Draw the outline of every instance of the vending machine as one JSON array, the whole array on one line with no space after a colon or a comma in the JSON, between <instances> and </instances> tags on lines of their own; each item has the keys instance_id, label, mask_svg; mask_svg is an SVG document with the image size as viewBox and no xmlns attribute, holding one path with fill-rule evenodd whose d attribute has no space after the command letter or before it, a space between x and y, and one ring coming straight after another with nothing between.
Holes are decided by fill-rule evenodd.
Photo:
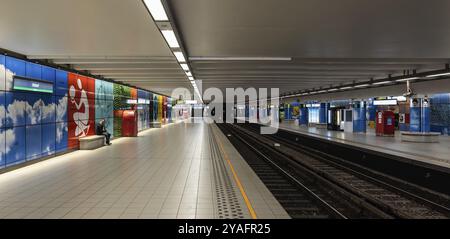
<instances>
[{"instance_id":1,"label":"vending machine","mask_svg":"<svg viewBox=\"0 0 450 239\"><path fill-rule=\"evenodd\" d=\"M137 125L137 111L135 110L124 110L122 116L122 136L125 137L137 137L138 132Z\"/></svg>"},{"instance_id":2,"label":"vending machine","mask_svg":"<svg viewBox=\"0 0 450 239\"><path fill-rule=\"evenodd\" d=\"M390 111L378 111L376 115L376 135L379 136L394 136L395 130L395 116L394 112Z\"/></svg>"}]
</instances>

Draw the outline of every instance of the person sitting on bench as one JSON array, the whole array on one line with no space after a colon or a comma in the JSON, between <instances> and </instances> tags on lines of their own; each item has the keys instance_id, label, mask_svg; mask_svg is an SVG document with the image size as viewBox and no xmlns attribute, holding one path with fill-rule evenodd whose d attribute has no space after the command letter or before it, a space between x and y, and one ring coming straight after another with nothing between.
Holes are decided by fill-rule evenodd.
<instances>
[{"instance_id":1,"label":"person sitting on bench","mask_svg":"<svg viewBox=\"0 0 450 239\"><path fill-rule=\"evenodd\" d=\"M105 125L106 120L105 119L101 119L103 120L100 120L96 127L96 134L99 135L104 135L106 139L106 143L107 145L111 145L110 140L110 136L111 136L107 131Z\"/></svg>"}]
</instances>

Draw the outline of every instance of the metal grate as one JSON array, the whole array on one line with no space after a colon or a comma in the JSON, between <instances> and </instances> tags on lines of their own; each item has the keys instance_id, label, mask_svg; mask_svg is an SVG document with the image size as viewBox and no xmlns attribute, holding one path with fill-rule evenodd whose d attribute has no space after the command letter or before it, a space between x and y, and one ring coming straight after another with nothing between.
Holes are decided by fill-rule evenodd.
<instances>
[{"instance_id":1,"label":"metal grate","mask_svg":"<svg viewBox=\"0 0 450 239\"><path fill-rule=\"evenodd\" d=\"M231 180L225 164L225 162L219 149L215 138L209 127L210 135L210 147L214 178L215 186L215 194L217 205L217 212L218 218L223 219L241 219L245 218L241 207L236 189Z\"/></svg>"}]
</instances>

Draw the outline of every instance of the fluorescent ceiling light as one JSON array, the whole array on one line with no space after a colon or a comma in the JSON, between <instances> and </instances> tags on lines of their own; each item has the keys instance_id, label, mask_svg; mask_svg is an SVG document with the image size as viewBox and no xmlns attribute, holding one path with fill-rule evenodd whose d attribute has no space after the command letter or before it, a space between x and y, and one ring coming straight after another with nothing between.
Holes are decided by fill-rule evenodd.
<instances>
[{"instance_id":1,"label":"fluorescent ceiling light","mask_svg":"<svg viewBox=\"0 0 450 239\"><path fill-rule=\"evenodd\" d=\"M325 93L327 91L325 90L321 90L321 91L316 92L318 93Z\"/></svg>"},{"instance_id":2,"label":"fluorescent ceiling light","mask_svg":"<svg viewBox=\"0 0 450 239\"><path fill-rule=\"evenodd\" d=\"M186 62L186 60L182 52L180 51L176 51L174 52L173 52L175 56L180 63L182 63Z\"/></svg>"},{"instance_id":3,"label":"fluorescent ceiling light","mask_svg":"<svg viewBox=\"0 0 450 239\"><path fill-rule=\"evenodd\" d=\"M173 30L163 30L161 31L168 44L171 48L179 48L180 46Z\"/></svg>"},{"instance_id":4,"label":"fluorescent ceiling light","mask_svg":"<svg viewBox=\"0 0 450 239\"><path fill-rule=\"evenodd\" d=\"M376 105L396 105L398 104L397 100L393 99L395 100L374 100L373 104Z\"/></svg>"},{"instance_id":5,"label":"fluorescent ceiling light","mask_svg":"<svg viewBox=\"0 0 450 239\"><path fill-rule=\"evenodd\" d=\"M181 66L183 70L188 71L189 71L189 66L186 64L180 64L180 66Z\"/></svg>"},{"instance_id":6,"label":"fluorescent ceiling light","mask_svg":"<svg viewBox=\"0 0 450 239\"><path fill-rule=\"evenodd\" d=\"M340 90L344 90L354 88L350 86L346 86L348 87L341 87Z\"/></svg>"},{"instance_id":7,"label":"fluorescent ceiling light","mask_svg":"<svg viewBox=\"0 0 450 239\"><path fill-rule=\"evenodd\" d=\"M361 85L356 85L355 88L359 88L371 86L368 84L363 84Z\"/></svg>"},{"instance_id":8,"label":"fluorescent ceiling light","mask_svg":"<svg viewBox=\"0 0 450 239\"><path fill-rule=\"evenodd\" d=\"M290 61L293 59L290 57L190 57L189 59L193 61Z\"/></svg>"},{"instance_id":9,"label":"fluorescent ceiling light","mask_svg":"<svg viewBox=\"0 0 450 239\"><path fill-rule=\"evenodd\" d=\"M163 6L161 2L161 0L144 0L144 2L146 5L152 16L155 21L167 21L169 20Z\"/></svg>"},{"instance_id":10,"label":"fluorescent ceiling light","mask_svg":"<svg viewBox=\"0 0 450 239\"><path fill-rule=\"evenodd\" d=\"M409 77L411 78L399 79L395 81L400 82L411 80L415 80L420 78L418 77Z\"/></svg>"},{"instance_id":11,"label":"fluorescent ceiling light","mask_svg":"<svg viewBox=\"0 0 450 239\"><path fill-rule=\"evenodd\" d=\"M195 80L194 77L188 77L190 81L194 81Z\"/></svg>"},{"instance_id":12,"label":"fluorescent ceiling light","mask_svg":"<svg viewBox=\"0 0 450 239\"><path fill-rule=\"evenodd\" d=\"M374 85L378 85L391 83L391 81L383 81L381 82L376 82L372 84Z\"/></svg>"},{"instance_id":13,"label":"fluorescent ceiling light","mask_svg":"<svg viewBox=\"0 0 450 239\"><path fill-rule=\"evenodd\" d=\"M333 91L337 91L339 89L336 88L327 90L329 92Z\"/></svg>"},{"instance_id":14,"label":"fluorescent ceiling light","mask_svg":"<svg viewBox=\"0 0 450 239\"><path fill-rule=\"evenodd\" d=\"M188 77L192 77L192 73L189 71L187 71L186 74Z\"/></svg>"},{"instance_id":15,"label":"fluorescent ceiling light","mask_svg":"<svg viewBox=\"0 0 450 239\"><path fill-rule=\"evenodd\" d=\"M437 74L425 76L429 78L443 76L450 75L450 73L440 73L442 74Z\"/></svg>"}]
</instances>

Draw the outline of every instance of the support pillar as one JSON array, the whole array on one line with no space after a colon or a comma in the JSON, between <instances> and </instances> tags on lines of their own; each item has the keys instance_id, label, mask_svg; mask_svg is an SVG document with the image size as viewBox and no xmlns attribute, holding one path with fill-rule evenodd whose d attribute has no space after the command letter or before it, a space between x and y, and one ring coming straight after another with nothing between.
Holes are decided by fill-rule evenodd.
<instances>
[{"instance_id":1,"label":"support pillar","mask_svg":"<svg viewBox=\"0 0 450 239\"><path fill-rule=\"evenodd\" d=\"M319 114L319 123L322 124L326 124L327 122L327 115L329 114L327 114L329 103L320 103Z\"/></svg>"},{"instance_id":2,"label":"support pillar","mask_svg":"<svg viewBox=\"0 0 450 239\"><path fill-rule=\"evenodd\" d=\"M353 104L352 108L353 112L353 132L360 133L365 133L366 131L366 102L362 101L354 101Z\"/></svg>"},{"instance_id":3,"label":"support pillar","mask_svg":"<svg viewBox=\"0 0 450 239\"><path fill-rule=\"evenodd\" d=\"M424 98L413 98L411 99L410 108L410 131L413 132L418 132L429 133L430 131L430 121L431 116L430 103L429 99L426 97Z\"/></svg>"},{"instance_id":4,"label":"support pillar","mask_svg":"<svg viewBox=\"0 0 450 239\"><path fill-rule=\"evenodd\" d=\"M307 126L309 121L308 120L308 107L307 109L306 105L302 104L301 106L300 104L300 112L299 125L305 125Z\"/></svg>"}]
</instances>

